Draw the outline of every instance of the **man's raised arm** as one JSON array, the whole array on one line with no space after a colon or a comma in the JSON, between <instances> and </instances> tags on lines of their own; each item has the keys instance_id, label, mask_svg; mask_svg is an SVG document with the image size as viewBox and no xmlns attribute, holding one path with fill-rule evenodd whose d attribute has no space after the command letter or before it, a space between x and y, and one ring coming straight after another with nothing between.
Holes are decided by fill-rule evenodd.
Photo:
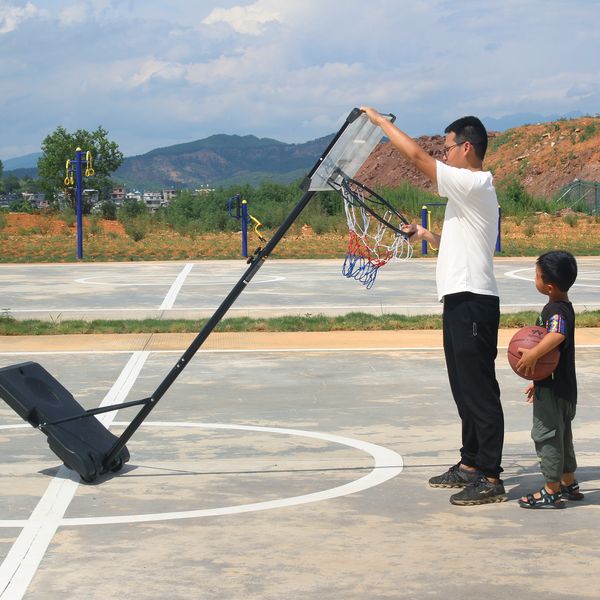
<instances>
[{"instance_id":1,"label":"man's raised arm","mask_svg":"<svg viewBox=\"0 0 600 600\"><path fill-rule=\"evenodd\" d=\"M375 125L378 125L389 139L393 146L398 149L405 159L409 161L435 184L437 184L437 173L436 160L430 155L409 136L399 129L390 121L373 108L363 106L361 109Z\"/></svg>"}]
</instances>

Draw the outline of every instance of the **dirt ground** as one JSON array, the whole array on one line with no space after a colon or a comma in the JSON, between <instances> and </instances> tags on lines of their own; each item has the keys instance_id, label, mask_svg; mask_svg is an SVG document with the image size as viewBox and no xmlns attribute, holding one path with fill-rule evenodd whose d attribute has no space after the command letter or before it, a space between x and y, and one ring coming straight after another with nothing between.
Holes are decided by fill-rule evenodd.
<instances>
[{"instance_id":1,"label":"dirt ground","mask_svg":"<svg viewBox=\"0 0 600 600\"><path fill-rule=\"evenodd\" d=\"M188 237L167 229L151 231L141 240L135 242L125 232L121 223L117 221L100 220L95 230L91 229L90 220L84 218L84 260L96 261L107 260L177 260L215 258L235 258L241 255L241 234L237 232L212 233L194 237ZM540 213L521 219L511 217L502 219L502 256L530 256L552 248L563 248L571 251L576 255L593 255L600 252L596 241L600 235L600 223L596 218L579 214L552 215ZM6 225L0 232L0 262L71 262L76 260L77 232L75 225L70 225L53 215L11 213L6 216ZM318 235L307 225L298 223L284 237L274 253L276 258L343 258L347 248L347 234L334 232ZM432 212L433 230L439 227L442 212ZM250 235L248 245L250 253L262 243ZM415 244L415 256L420 256L421 244ZM265 231L268 239L273 232Z\"/></svg>"},{"instance_id":2,"label":"dirt ground","mask_svg":"<svg viewBox=\"0 0 600 600\"><path fill-rule=\"evenodd\" d=\"M583 118L523 126L500 133L491 132L485 166L493 172L496 183L512 176L518 177L533 196L553 198L563 186L575 180L600 182L600 117L585 117ZM389 142L380 145L371 155L357 174L356 178L370 187L378 186L395 187L407 180L422 188L433 191L431 182L406 161ZM444 145L444 135L421 136L417 140L431 155L440 156Z\"/></svg>"}]
</instances>

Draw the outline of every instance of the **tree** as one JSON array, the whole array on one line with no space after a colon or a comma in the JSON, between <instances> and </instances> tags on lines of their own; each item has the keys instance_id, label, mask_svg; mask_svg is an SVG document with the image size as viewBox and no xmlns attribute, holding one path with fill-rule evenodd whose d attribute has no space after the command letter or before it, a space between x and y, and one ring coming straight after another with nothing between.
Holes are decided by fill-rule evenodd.
<instances>
[{"instance_id":1,"label":"tree","mask_svg":"<svg viewBox=\"0 0 600 600\"><path fill-rule=\"evenodd\" d=\"M10 174L5 177L3 181L4 185L4 189L5 193L10 194L19 191L21 186L20 181L15 175Z\"/></svg>"},{"instance_id":2,"label":"tree","mask_svg":"<svg viewBox=\"0 0 600 600\"><path fill-rule=\"evenodd\" d=\"M81 148L83 152L91 151L94 176L85 178L85 187L100 190L102 195L99 200L105 200L106 190L111 190L110 176L122 163L124 158L116 142L111 141L107 138L108 132L100 126L93 132L81 129L73 133L68 133L64 127L59 126L54 132L46 137L42 143L42 155L38 161L38 173L42 189L50 202L56 201L58 191L65 188L66 164L67 160L74 161L77 148Z\"/></svg>"},{"instance_id":3,"label":"tree","mask_svg":"<svg viewBox=\"0 0 600 600\"><path fill-rule=\"evenodd\" d=\"M115 203L111 200L103 200L100 205L100 209L102 217L107 220L117 220L117 207Z\"/></svg>"}]
</instances>

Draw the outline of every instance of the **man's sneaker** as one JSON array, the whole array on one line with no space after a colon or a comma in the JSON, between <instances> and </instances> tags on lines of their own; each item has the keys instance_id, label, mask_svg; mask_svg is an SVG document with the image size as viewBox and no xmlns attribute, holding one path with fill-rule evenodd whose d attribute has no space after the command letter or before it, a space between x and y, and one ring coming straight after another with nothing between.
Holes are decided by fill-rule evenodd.
<instances>
[{"instance_id":1,"label":"man's sneaker","mask_svg":"<svg viewBox=\"0 0 600 600\"><path fill-rule=\"evenodd\" d=\"M496 484L489 482L485 476L480 475L478 479L464 488L461 492L455 494L450 497L450 502L455 505L474 505L503 502L508 500L502 481Z\"/></svg>"},{"instance_id":2,"label":"man's sneaker","mask_svg":"<svg viewBox=\"0 0 600 600\"><path fill-rule=\"evenodd\" d=\"M460 463L458 463L442 474L429 479L429 484L431 487L442 488L463 488L475 481L482 475L479 471L471 471L460 468Z\"/></svg>"},{"instance_id":3,"label":"man's sneaker","mask_svg":"<svg viewBox=\"0 0 600 600\"><path fill-rule=\"evenodd\" d=\"M580 492L579 484L576 480L570 485L566 486L566 485L561 484L560 492L562 499L567 499L573 501L580 501L584 499L584 494Z\"/></svg>"}]
</instances>

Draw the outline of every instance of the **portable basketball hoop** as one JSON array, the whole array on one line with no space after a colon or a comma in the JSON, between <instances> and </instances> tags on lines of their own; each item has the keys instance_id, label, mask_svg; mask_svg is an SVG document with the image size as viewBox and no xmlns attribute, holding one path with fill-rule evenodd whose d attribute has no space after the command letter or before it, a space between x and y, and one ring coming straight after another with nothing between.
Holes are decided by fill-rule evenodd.
<instances>
[{"instance_id":1,"label":"portable basketball hoop","mask_svg":"<svg viewBox=\"0 0 600 600\"><path fill-rule=\"evenodd\" d=\"M349 229L348 249L341 272L347 277L357 279L369 289L374 284L379 268L392 260L402 260L412 257L413 250L405 233L401 231L402 225L408 224L408 220L380 195L353 178L356 173L383 137L381 129L372 123L362 111L354 108L347 120L348 125L342 128L308 176L304 189L319 191L335 190L342 195ZM395 116L390 114L385 117L393 123Z\"/></svg>"},{"instance_id":2,"label":"portable basketball hoop","mask_svg":"<svg viewBox=\"0 0 600 600\"><path fill-rule=\"evenodd\" d=\"M351 257L355 257L353 266L345 268L356 273L361 259L375 272L385 262L406 252L398 220L405 222L397 211L386 212L391 208L385 203L384 216L379 216L382 205L380 196L351 179L383 136L380 128L371 123L363 112L354 108L328 147L304 180L301 187L305 193L263 249L258 249L248 260L248 268L151 396L142 399L89 410L85 410L75 399L53 376L37 363L25 362L0 369L0 395L21 417L46 435L50 448L67 466L75 471L87 482L94 482L103 474L120 470L130 457L125 445L181 373L213 330L258 271L317 191L336 189L344 195L357 246L352 248ZM94 415L134 406L142 406L138 413L118 438L107 430ZM372 229L371 221L365 225L365 219L372 219L391 231L392 242L385 241L386 234L376 234L372 241L364 242ZM368 275L358 276L366 281L370 277L371 285L375 275Z\"/></svg>"}]
</instances>

